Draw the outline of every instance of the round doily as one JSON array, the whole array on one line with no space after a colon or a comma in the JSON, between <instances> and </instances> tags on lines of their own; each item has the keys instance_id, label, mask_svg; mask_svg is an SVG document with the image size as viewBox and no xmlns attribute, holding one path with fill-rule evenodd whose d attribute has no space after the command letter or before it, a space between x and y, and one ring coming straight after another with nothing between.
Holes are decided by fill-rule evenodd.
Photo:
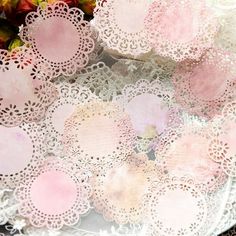
<instances>
[{"instance_id":1,"label":"round doily","mask_svg":"<svg viewBox=\"0 0 236 236\"><path fill-rule=\"evenodd\" d=\"M20 202L19 211L20 215L29 218L31 224L36 227L41 227L45 226L51 229L60 229L64 225L70 226L75 224L79 221L81 214L85 214L90 208L89 198L91 194L91 188L88 182L88 176L74 164L60 162L56 160L50 160L40 168L34 171L31 178L27 183L16 188L14 193L16 199Z\"/></svg>"},{"instance_id":2,"label":"round doily","mask_svg":"<svg viewBox=\"0 0 236 236\"><path fill-rule=\"evenodd\" d=\"M227 179L221 168L220 164L216 163L212 161L209 155L209 129L206 127L199 127L195 125L188 126L187 124L176 129L172 129L168 130L160 140L159 145L156 150L157 161L161 163L166 166L166 170L171 176L175 176L182 177L187 175L194 179L196 183L203 184L207 186L210 191L219 189Z\"/></svg>"},{"instance_id":3,"label":"round doily","mask_svg":"<svg viewBox=\"0 0 236 236\"><path fill-rule=\"evenodd\" d=\"M25 47L21 49L13 52L8 52L4 50L0 50L0 99L0 124L6 126L15 126L19 125L23 122L28 122L39 121L44 115L47 108L55 99L57 95L56 89L52 83L45 81L49 78L44 72L43 68L40 64L35 64L33 57Z\"/></svg>"},{"instance_id":4,"label":"round doily","mask_svg":"<svg viewBox=\"0 0 236 236\"><path fill-rule=\"evenodd\" d=\"M215 50L211 50L197 63L187 62L180 64L175 73L173 77L173 81L175 86L176 98L177 100L188 112L193 114L210 118L217 114L219 114L225 103L230 102L236 94L235 65L235 60L234 56L223 51Z\"/></svg>"},{"instance_id":5,"label":"round doily","mask_svg":"<svg viewBox=\"0 0 236 236\"><path fill-rule=\"evenodd\" d=\"M154 184L150 190L148 204L146 211L147 216L150 223L156 233L155 235L167 236L168 235L175 236L184 235L182 236L192 235L200 229L205 223L208 211L207 204L204 194L197 188L193 182L182 179L173 179L169 180L167 179L162 183L158 183Z\"/></svg>"},{"instance_id":6,"label":"round doily","mask_svg":"<svg viewBox=\"0 0 236 236\"><path fill-rule=\"evenodd\" d=\"M66 157L70 156L78 162L86 166L86 168L98 168L103 166L112 165L121 160L125 159L133 152L133 148L135 144L135 137L131 122L127 114L126 114L115 104L108 102L94 102L89 104L79 105L71 117L66 121L63 140L65 149Z\"/></svg>"},{"instance_id":7,"label":"round doily","mask_svg":"<svg viewBox=\"0 0 236 236\"><path fill-rule=\"evenodd\" d=\"M177 126L180 122L180 115L178 114L179 110L173 106L174 99L173 98L173 91L158 79L151 82L144 80L139 80L134 84L130 84L125 86L120 96L114 97L114 100L119 103L126 113L130 116L132 124L136 133L139 138L140 142L144 142L144 140L149 140L151 146L152 144L152 140L160 136L168 127L173 126Z\"/></svg>"},{"instance_id":8,"label":"round doily","mask_svg":"<svg viewBox=\"0 0 236 236\"><path fill-rule=\"evenodd\" d=\"M49 65L48 69L54 78L60 74L69 75L74 74L78 68L84 67L89 62L89 54L94 50L94 42L91 36L92 32L87 22L83 20L83 12L77 8L71 8L65 3L61 1L58 1L51 5L47 5L44 9L39 7L37 12L30 12L26 17L26 25L21 32L21 37L25 43L29 43L30 47L41 63L45 63Z\"/></svg>"},{"instance_id":9,"label":"round doily","mask_svg":"<svg viewBox=\"0 0 236 236\"><path fill-rule=\"evenodd\" d=\"M146 35L144 21L150 2L145 0L134 0L130 1L122 0L111 0L104 2L103 0L99 0L96 7L94 15L94 27L98 30L100 38L104 41L109 48L117 51L123 54L128 54L136 56L146 52L150 51L151 47L149 45ZM130 9L133 9L131 14Z\"/></svg>"},{"instance_id":10,"label":"round doily","mask_svg":"<svg viewBox=\"0 0 236 236\"><path fill-rule=\"evenodd\" d=\"M44 160L45 150L43 143L44 137L44 133L40 126L34 123L29 124L25 124L17 127L8 128L4 126L0 126L0 163L1 161L0 169L0 186L7 186L12 188L17 186L21 183L29 179L30 179L30 172L34 170L36 166L37 166Z\"/></svg>"},{"instance_id":11,"label":"round doily","mask_svg":"<svg viewBox=\"0 0 236 236\"><path fill-rule=\"evenodd\" d=\"M150 186L150 181L153 179L158 179L162 172L153 161L149 161L147 156L144 154L133 154L124 161L121 165L106 170L101 172L92 179L93 192L92 201L96 211L102 213L105 219L109 221L114 221L119 224L133 223L133 224L142 222L142 217L143 219L145 209L142 204L143 196Z\"/></svg>"},{"instance_id":12,"label":"round doily","mask_svg":"<svg viewBox=\"0 0 236 236\"><path fill-rule=\"evenodd\" d=\"M209 150L209 155L212 160L216 162L221 164L223 171L228 175L234 177L236 176L236 166L235 168L236 160L236 147L235 143L236 137L236 102L234 101L225 106L221 116L212 121L213 135L211 139Z\"/></svg>"},{"instance_id":13,"label":"round doily","mask_svg":"<svg viewBox=\"0 0 236 236\"><path fill-rule=\"evenodd\" d=\"M58 98L49 108L45 114L45 118L43 122L46 127L47 131L45 137L46 135L46 145L49 151L58 154L62 153L63 146L62 143L62 138L64 130L65 121L72 115L78 104L82 104L85 103L90 102L97 99L97 96L93 94L89 89L74 83L73 84L62 81L57 84L56 87L59 93Z\"/></svg>"},{"instance_id":14,"label":"round doily","mask_svg":"<svg viewBox=\"0 0 236 236\"><path fill-rule=\"evenodd\" d=\"M201 0L200 1L188 0L179 1L171 0L165 1L154 1L150 6L145 22L148 38L154 49L159 55L169 57L177 61L181 61L188 58L191 59L197 59L201 56L205 49L207 49L211 47L214 41L214 37L218 29L218 23L212 11L205 6L205 1Z\"/></svg>"}]
</instances>

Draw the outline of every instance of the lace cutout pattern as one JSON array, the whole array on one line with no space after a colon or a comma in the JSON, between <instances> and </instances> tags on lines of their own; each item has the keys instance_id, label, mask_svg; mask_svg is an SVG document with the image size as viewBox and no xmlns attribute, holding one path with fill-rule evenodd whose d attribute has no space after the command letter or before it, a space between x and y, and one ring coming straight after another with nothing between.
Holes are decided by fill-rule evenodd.
<instances>
[{"instance_id":1,"label":"lace cutout pattern","mask_svg":"<svg viewBox=\"0 0 236 236\"><path fill-rule=\"evenodd\" d=\"M41 227L45 226L50 229L60 229L64 225L70 226L76 224L79 220L81 215L86 213L90 208L89 198L91 194L91 188L88 182L88 175L77 166L68 162L66 163L56 160L50 159L43 165L32 173L32 177L27 183L16 188L14 193L16 199L20 202L19 213L23 216L29 218L31 224L36 227Z\"/></svg>"},{"instance_id":2,"label":"lace cutout pattern","mask_svg":"<svg viewBox=\"0 0 236 236\"><path fill-rule=\"evenodd\" d=\"M169 57L177 61L182 61L185 59L199 59L205 49L207 49L211 47L214 41L214 37L218 29L218 23L211 10L206 7L204 1L184 0L182 1L168 0L166 1L154 1L149 8L147 16L145 20L145 26L147 30L148 39L157 53L162 56Z\"/></svg>"},{"instance_id":3,"label":"lace cutout pattern","mask_svg":"<svg viewBox=\"0 0 236 236\"><path fill-rule=\"evenodd\" d=\"M212 121L213 135L210 144L209 151L209 155L212 160L216 162L221 164L222 168L227 175L234 177L236 176L236 169L235 165L236 161L236 148L235 144L236 136L236 112L235 114L236 106L236 102L234 101L227 104L224 108L221 116Z\"/></svg>"},{"instance_id":4,"label":"lace cutout pattern","mask_svg":"<svg viewBox=\"0 0 236 236\"><path fill-rule=\"evenodd\" d=\"M164 236L170 235L177 236L181 235L185 236L190 235L194 235L205 223L208 211L207 206L207 202L203 191L196 186L193 181L183 178L179 179L164 179L163 183L154 183L150 189L148 195L149 197L146 210L147 216L150 223L155 233L150 235L159 235Z\"/></svg>"},{"instance_id":5,"label":"lace cutout pattern","mask_svg":"<svg viewBox=\"0 0 236 236\"><path fill-rule=\"evenodd\" d=\"M59 93L59 97L49 108L46 113L45 118L43 122L47 129L46 136L46 144L48 151L58 155L63 153L62 152L63 147L62 142L62 138L64 130L65 121L71 116L75 109L76 109L77 105L85 103L90 102L97 99L97 96L93 94L89 89L74 83L73 84L62 81L57 84L56 86Z\"/></svg>"},{"instance_id":6,"label":"lace cutout pattern","mask_svg":"<svg viewBox=\"0 0 236 236\"><path fill-rule=\"evenodd\" d=\"M155 165L154 161L149 161L147 156L144 154L133 154L124 162L123 162L118 166L101 172L92 179L92 185L94 189L92 199L95 210L103 214L104 218L109 221L114 221L119 224L134 223L140 223L142 219L145 208L143 208L142 204L143 196L148 189L151 179L159 179L162 172L160 168Z\"/></svg>"},{"instance_id":7,"label":"lace cutout pattern","mask_svg":"<svg viewBox=\"0 0 236 236\"><path fill-rule=\"evenodd\" d=\"M135 137L131 122L127 114L122 112L117 105L107 102L96 102L78 106L76 110L71 117L67 120L65 125L64 140L65 151L66 155L71 157L88 168L96 168L109 165L113 165L117 162L126 158L132 153L135 142Z\"/></svg>"},{"instance_id":8,"label":"lace cutout pattern","mask_svg":"<svg viewBox=\"0 0 236 236\"><path fill-rule=\"evenodd\" d=\"M5 186L13 188L17 186L21 183L29 179L30 179L30 172L32 171L43 161L45 153L45 149L43 143L44 137L44 133L40 126L34 123L29 124L25 124L18 127L14 127L8 128L0 125L0 163L1 161L0 170L0 186Z\"/></svg>"},{"instance_id":9,"label":"lace cutout pattern","mask_svg":"<svg viewBox=\"0 0 236 236\"><path fill-rule=\"evenodd\" d=\"M136 84L132 84L126 85L122 91L122 95L115 97L114 100L118 102L124 110L131 118L132 123L140 142L144 144L144 140L146 140L148 147L149 150L153 144L154 146L153 140L157 141L158 138L168 127L173 126L171 127L177 126L181 122L179 113L178 109L173 107L174 97L173 91L158 79L151 82L141 79L136 82ZM149 146L148 143L148 139L149 141Z\"/></svg>"},{"instance_id":10,"label":"lace cutout pattern","mask_svg":"<svg viewBox=\"0 0 236 236\"><path fill-rule=\"evenodd\" d=\"M174 86L175 84L176 98L177 100L188 112L193 114L210 118L217 114L219 114L223 107L225 103L232 101L232 99L236 94L235 90L236 86L235 73L235 61L234 56L223 51L215 50L211 50L197 63L186 62L182 64L177 68L173 78Z\"/></svg>"},{"instance_id":11,"label":"lace cutout pattern","mask_svg":"<svg viewBox=\"0 0 236 236\"><path fill-rule=\"evenodd\" d=\"M95 11L95 17L94 24L99 33L100 38L104 41L109 48L117 51L124 54L128 54L136 56L140 54L148 52L151 49L148 42L146 38L146 34L145 30L144 21L148 8L150 4L149 1L143 0L133 0L129 1L123 0L111 0L106 2L102 4L103 0L99 0L98 5ZM132 9L132 14L130 14L130 9Z\"/></svg>"},{"instance_id":12,"label":"lace cutout pattern","mask_svg":"<svg viewBox=\"0 0 236 236\"><path fill-rule=\"evenodd\" d=\"M38 58L41 63L46 63L49 65L48 69L52 76L56 77L61 74L68 75L74 74L78 68L83 68L89 62L89 54L94 50L94 41L92 38L92 32L87 22L83 20L83 12L77 8L70 8L66 3L59 1L51 5L47 5L45 9L39 7L37 12L30 12L26 18L26 25L21 32L21 38L27 43L29 43L34 53Z\"/></svg>"},{"instance_id":13,"label":"lace cutout pattern","mask_svg":"<svg viewBox=\"0 0 236 236\"><path fill-rule=\"evenodd\" d=\"M172 176L176 176L180 177L185 176L190 176L194 179L196 183L203 184L207 186L209 191L214 191L224 184L227 179L221 168L220 164L214 162L211 159L208 152L209 148L209 129L206 127L200 127L196 125L192 125L191 127L187 125L183 125L176 129L169 129L161 139L158 146L156 150L156 156L158 161L165 165L168 173Z\"/></svg>"},{"instance_id":14,"label":"lace cutout pattern","mask_svg":"<svg viewBox=\"0 0 236 236\"><path fill-rule=\"evenodd\" d=\"M100 62L87 67L81 70L76 74L72 76L64 78L67 80L72 82L76 82L80 85L88 88L96 95L101 99L104 101L111 101L113 97L114 96L121 93L122 88L130 81L127 79L117 75L111 71L111 69L102 62Z\"/></svg>"},{"instance_id":15,"label":"lace cutout pattern","mask_svg":"<svg viewBox=\"0 0 236 236\"><path fill-rule=\"evenodd\" d=\"M0 124L6 126L15 126L19 125L23 122L27 122L39 121L44 115L47 108L55 99L57 95L56 89L52 83L46 81L49 77L44 73L43 67L39 64L36 65L32 56L26 48L23 48L19 50L11 52L7 52L3 50L0 50L0 79Z\"/></svg>"}]
</instances>

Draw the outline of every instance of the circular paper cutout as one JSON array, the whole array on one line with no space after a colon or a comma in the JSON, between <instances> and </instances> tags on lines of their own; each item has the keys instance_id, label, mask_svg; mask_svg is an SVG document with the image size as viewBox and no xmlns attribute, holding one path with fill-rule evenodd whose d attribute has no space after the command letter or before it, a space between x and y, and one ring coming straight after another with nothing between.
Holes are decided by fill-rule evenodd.
<instances>
[{"instance_id":1,"label":"circular paper cutout","mask_svg":"<svg viewBox=\"0 0 236 236\"><path fill-rule=\"evenodd\" d=\"M99 35L109 48L117 51L124 54L128 54L136 56L140 54L148 52L151 49L146 38L146 34L145 30L144 21L148 8L150 4L149 1L143 0L134 0L130 1L122 0L112 0L104 2L103 0L99 0L95 11L94 18L95 16L94 22L95 26L99 32ZM132 9L132 14L130 14L130 9Z\"/></svg>"},{"instance_id":2,"label":"circular paper cutout","mask_svg":"<svg viewBox=\"0 0 236 236\"><path fill-rule=\"evenodd\" d=\"M31 224L36 227L41 227L45 226L51 229L60 229L64 225L70 226L76 224L79 220L81 215L86 213L90 209L89 198L91 194L91 188L88 182L88 176L83 171L73 164L60 162L56 160L49 160L48 162L36 170L35 169L31 179L29 179L27 183L16 188L15 193L16 199L20 202L19 213L23 216L29 218Z\"/></svg>"},{"instance_id":3,"label":"circular paper cutout","mask_svg":"<svg viewBox=\"0 0 236 236\"><path fill-rule=\"evenodd\" d=\"M102 213L105 219L109 221L114 221L119 224L134 223L140 223L142 220L144 209L142 204L143 196L148 189L151 179L158 179L161 173L161 169L157 167L153 161L149 161L147 156L144 154L133 154L124 162L119 166L108 169L100 173L92 179L93 193L92 200L96 211Z\"/></svg>"},{"instance_id":4,"label":"circular paper cutout","mask_svg":"<svg viewBox=\"0 0 236 236\"><path fill-rule=\"evenodd\" d=\"M57 95L56 89L52 83L45 81L49 78L44 72L43 67L39 64L36 65L33 57L25 47L12 52L7 52L3 50L0 50L0 58L2 63L0 63L0 79L1 77L0 86L0 124L7 126L15 126L19 125L23 122L28 122L39 121L44 115L47 108L55 99Z\"/></svg>"},{"instance_id":5,"label":"circular paper cutout","mask_svg":"<svg viewBox=\"0 0 236 236\"><path fill-rule=\"evenodd\" d=\"M185 236L189 235L193 235L203 226L206 221L207 213L207 203L203 193L192 183L182 179L174 179L170 181L166 180L165 179L165 183L159 184L154 185L150 191L150 196L149 203L147 211L148 216L152 226L158 235L171 235L176 236L181 235Z\"/></svg>"},{"instance_id":6,"label":"circular paper cutout","mask_svg":"<svg viewBox=\"0 0 236 236\"><path fill-rule=\"evenodd\" d=\"M88 56L94 48L94 42L92 38L92 32L87 22L83 20L83 12L77 8L71 8L64 2L58 1L51 5L48 4L43 10L40 6L36 12L30 12L26 18L26 25L21 32L21 36L24 41L30 44L30 46L40 62L50 65L48 69L51 73L53 77L57 77L59 74L70 75L75 73L77 69L86 66L89 60Z\"/></svg>"},{"instance_id":7,"label":"circular paper cutout","mask_svg":"<svg viewBox=\"0 0 236 236\"><path fill-rule=\"evenodd\" d=\"M210 118L217 114L219 114L225 103L226 103L232 100L236 93L235 86L236 88L235 72L234 67L235 61L233 56L223 51L210 50L198 63L185 62L179 65L179 66L176 70L173 80L175 86L176 96L177 101L189 112L193 114Z\"/></svg>"},{"instance_id":8,"label":"circular paper cutout","mask_svg":"<svg viewBox=\"0 0 236 236\"><path fill-rule=\"evenodd\" d=\"M182 177L185 176L189 176L194 179L196 183L203 184L207 186L209 190L213 190L217 189L223 184L226 179L226 177L221 168L220 164L216 163L212 161L209 155L209 129L201 127L194 125L190 126L186 125L187 126L182 126L177 129L168 130L162 138L161 137L160 144L156 150L156 154L158 161L161 161L166 167L167 172L172 176Z\"/></svg>"},{"instance_id":9,"label":"circular paper cutout","mask_svg":"<svg viewBox=\"0 0 236 236\"><path fill-rule=\"evenodd\" d=\"M163 83L157 79L151 82L144 80L138 80L134 85L132 84L126 85L122 91L122 95L115 97L115 99L121 106L123 110L130 116L132 124L137 135L139 139L138 145L140 149L143 144L149 140L149 144L147 149L153 148L152 147L159 137L166 129L172 126L177 126L181 122L180 113L178 109L174 108L173 104L174 98L173 100L174 95L170 88L169 88Z\"/></svg>"},{"instance_id":10,"label":"circular paper cutout","mask_svg":"<svg viewBox=\"0 0 236 236\"><path fill-rule=\"evenodd\" d=\"M9 128L4 126L0 126L0 163L1 161L0 170L0 185L5 186L12 187L12 188L17 186L21 183L25 181L30 178L30 172L44 160L45 150L43 146L44 135L42 131L40 126L33 123L29 124L25 124L18 127L13 127Z\"/></svg>"},{"instance_id":11,"label":"circular paper cutout","mask_svg":"<svg viewBox=\"0 0 236 236\"><path fill-rule=\"evenodd\" d=\"M77 159L75 160L80 163L92 168L101 166L112 165L118 161L126 159L128 155L132 153L135 140L134 132L129 117L121 111L117 105L107 102L94 102L89 104L79 105L71 117L66 121L64 135L65 154Z\"/></svg>"},{"instance_id":12,"label":"circular paper cutout","mask_svg":"<svg viewBox=\"0 0 236 236\"><path fill-rule=\"evenodd\" d=\"M218 29L218 23L211 9L209 9L204 1L185 0L181 1L170 0L164 1L158 1L153 2L150 6L148 12L145 22L148 38L153 47L158 54L162 56L170 57L176 61L182 61L185 59L199 59L205 49L207 49L211 47L214 41L214 37Z\"/></svg>"},{"instance_id":13,"label":"circular paper cutout","mask_svg":"<svg viewBox=\"0 0 236 236\"><path fill-rule=\"evenodd\" d=\"M90 102L97 99L97 96L92 93L89 89L81 86L77 84L73 84L65 82L61 82L55 86L59 93L58 98L49 108L46 113L44 123L47 129L46 136L46 144L49 151L55 153L61 153L63 148L62 139L64 131L64 126L66 121L73 113L78 105L79 104Z\"/></svg>"}]
</instances>

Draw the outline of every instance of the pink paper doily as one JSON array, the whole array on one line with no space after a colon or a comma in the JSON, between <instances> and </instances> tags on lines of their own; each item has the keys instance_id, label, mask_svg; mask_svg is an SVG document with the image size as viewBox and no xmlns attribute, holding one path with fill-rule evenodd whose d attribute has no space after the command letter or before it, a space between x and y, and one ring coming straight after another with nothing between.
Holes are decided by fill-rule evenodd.
<instances>
[{"instance_id":1,"label":"pink paper doily","mask_svg":"<svg viewBox=\"0 0 236 236\"><path fill-rule=\"evenodd\" d=\"M148 8L150 4L149 1L143 0L134 0L130 1L122 0L110 0L105 2L102 0L98 0L94 15L94 24L99 33L100 38L105 42L109 49L117 50L119 52L123 54L128 54L136 56L140 54L145 53L151 50L151 48L146 37L144 22L145 17L147 13ZM131 15L130 9L132 9L132 13Z\"/></svg>"},{"instance_id":2,"label":"pink paper doily","mask_svg":"<svg viewBox=\"0 0 236 236\"><path fill-rule=\"evenodd\" d=\"M26 17L26 25L21 32L21 37L25 43L29 43L30 47L41 63L45 63L49 65L48 69L52 76L56 77L61 74L68 75L74 74L76 70L85 66L89 60L89 54L94 50L94 41L92 38L92 32L88 23L83 20L83 12L78 8L71 8L64 2L58 1L51 5L48 5L43 9L39 7L37 12L30 12Z\"/></svg>"},{"instance_id":3,"label":"pink paper doily","mask_svg":"<svg viewBox=\"0 0 236 236\"><path fill-rule=\"evenodd\" d=\"M170 176L182 177L187 175L194 179L196 183L206 185L211 192L220 188L227 179L219 164L211 160L209 153L209 142L210 138L209 133L209 129L205 127L200 127L196 125L185 125L175 129L171 129L167 131L163 137L162 137L156 150L157 161L161 163L165 166L167 171Z\"/></svg>"},{"instance_id":4,"label":"pink paper doily","mask_svg":"<svg viewBox=\"0 0 236 236\"><path fill-rule=\"evenodd\" d=\"M172 127L180 125L181 120L180 115L180 111L173 106L174 98L173 91L158 79L151 82L141 79L136 82L136 84L129 84L124 87L121 95L114 98L115 101L119 103L126 113L130 116L132 124L137 135L139 139L138 145L142 149L144 149L140 146L144 146L144 142L149 143L147 149L150 149L153 144L154 146L153 140L157 141L162 133L168 128L172 126Z\"/></svg>"},{"instance_id":5,"label":"pink paper doily","mask_svg":"<svg viewBox=\"0 0 236 236\"><path fill-rule=\"evenodd\" d=\"M64 126L66 121L73 113L77 109L78 104L82 104L90 102L98 99L96 95L95 95L87 88L81 86L75 83L69 83L64 81L57 83L56 87L58 91L58 98L48 109L45 115L45 118L43 122L46 127L47 131L45 137L46 135L46 144L48 151L58 155L63 154L62 150L63 148L62 139L64 131Z\"/></svg>"},{"instance_id":6,"label":"pink paper doily","mask_svg":"<svg viewBox=\"0 0 236 236\"><path fill-rule=\"evenodd\" d=\"M160 1L158 0L153 2L149 8L148 14L145 20L145 25L147 32L148 39L157 53L162 56L170 57L176 61L181 61L188 58L191 59L198 59L206 49L210 48L213 44L215 35L218 29L218 23L214 14L206 5L205 1L201 0L200 1L188 0L178 1L174 0Z\"/></svg>"},{"instance_id":7,"label":"pink paper doily","mask_svg":"<svg viewBox=\"0 0 236 236\"><path fill-rule=\"evenodd\" d=\"M44 156L46 151L43 145L44 133L40 126L34 123L29 124L25 124L17 127L10 127L0 126L0 187L4 187L4 186L13 188L17 186L21 183L30 179L31 177L31 172L45 159Z\"/></svg>"},{"instance_id":8,"label":"pink paper doily","mask_svg":"<svg viewBox=\"0 0 236 236\"><path fill-rule=\"evenodd\" d=\"M222 111L222 115L213 120L212 121L213 136L212 136L209 149L209 155L212 160L220 164L221 164L223 171L228 175L234 177L236 176L236 147L235 143L236 139L236 102L234 101L227 104Z\"/></svg>"},{"instance_id":9,"label":"pink paper doily","mask_svg":"<svg viewBox=\"0 0 236 236\"><path fill-rule=\"evenodd\" d=\"M175 178L171 179L165 178L164 181L160 181L153 184L148 193L148 198L145 203L146 204L146 211L145 211L147 219L155 232L151 235L170 236L180 236L195 235L201 228L206 223L208 210L207 201L205 197L204 192L197 187L191 179L183 178Z\"/></svg>"},{"instance_id":10,"label":"pink paper doily","mask_svg":"<svg viewBox=\"0 0 236 236\"><path fill-rule=\"evenodd\" d=\"M27 183L16 188L14 193L15 197L20 203L19 210L20 215L29 218L31 224L36 227L41 227L45 226L50 229L60 229L65 225L70 226L76 224L79 220L82 214L85 214L90 208L89 198L91 194L91 188L88 182L88 177L86 173L81 170L75 165L70 163L66 163L56 160L49 160L44 165L37 169L32 173L32 177Z\"/></svg>"},{"instance_id":11,"label":"pink paper doily","mask_svg":"<svg viewBox=\"0 0 236 236\"><path fill-rule=\"evenodd\" d=\"M27 122L39 121L43 117L48 106L56 99L57 93L56 89L53 84L47 81L50 78L43 72L44 67L40 64L35 64L34 58L30 51L24 47L11 53L4 50L0 50L0 79L0 124L6 126L15 126L19 125L23 122Z\"/></svg>"},{"instance_id":12,"label":"pink paper doily","mask_svg":"<svg viewBox=\"0 0 236 236\"><path fill-rule=\"evenodd\" d=\"M147 154L133 154L118 166L106 170L93 177L91 183L93 190L92 201L96 211L103 214L104 218L109 221L114 221L119 224L133 223L133 224L142 222L142 217L143 219L145 209L142 204L143 196L150 186L150 183L152 179L158 180L163 173L161 169L156 165L154 161L150 161L146 155Z\"/></svg>"},{"instance_id":13,"label":"pink paper doily","mask_svg":"<svg viewBox=\"0 0 236 236\"><path fill-rule=\"evenodd\" d=\"M177 100L189 113L210 118L217 114L219 114L225 103L230 102L236 94L236 80L235 67L236 65L234 56L224 51L215 50L211 50L203 56L201 60L197 63L185 62L178 66L173 77L173 81L175 86L176 98Z\"/></svg>"},{"instance_id":14,"label":"pink paper doily","mask_svg":"<svg viewBox=\"0 0 236 236\"><path fill-rule=\"evenodd\" d=\"M109 102L101 102L97 101L89 104L79 105L71 117L67 120L65 125L63 141L65 149L65 155L69 156L79 163L86 166L86 168L97 168L113 165L118 162L127 158L133 151L135 143L135 137L131 122L127 114L124 113L116 104Z\"/></svg>"}]
</instances>

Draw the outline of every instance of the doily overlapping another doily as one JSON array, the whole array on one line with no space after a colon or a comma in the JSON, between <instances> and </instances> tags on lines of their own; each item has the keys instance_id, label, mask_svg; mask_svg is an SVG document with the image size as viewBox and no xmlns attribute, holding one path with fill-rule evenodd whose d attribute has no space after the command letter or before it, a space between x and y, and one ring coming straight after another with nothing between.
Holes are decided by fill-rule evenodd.
<instances>
[{"instance_id":1,"label":"doily overlapping another doily","mask_svg":"<svg viewBox=\"0 0 236 236\"><path fill-rule=\"evenodd\" d=\"M44 8L39 7L36 12L29 13L26 18L26 25L21 32L21 38L29 45L33 52L37 57L38 61L48 65L48 72L54 77L55 77L61 74L68 75L74 74L76 70L85 67L89 60L89 54L94 50L94 42L90 25L83 18L83 12L77 8L71 8L65 3L61 1L58 1L53 4L48 5Z\"/></svg>"}]
</instances>

